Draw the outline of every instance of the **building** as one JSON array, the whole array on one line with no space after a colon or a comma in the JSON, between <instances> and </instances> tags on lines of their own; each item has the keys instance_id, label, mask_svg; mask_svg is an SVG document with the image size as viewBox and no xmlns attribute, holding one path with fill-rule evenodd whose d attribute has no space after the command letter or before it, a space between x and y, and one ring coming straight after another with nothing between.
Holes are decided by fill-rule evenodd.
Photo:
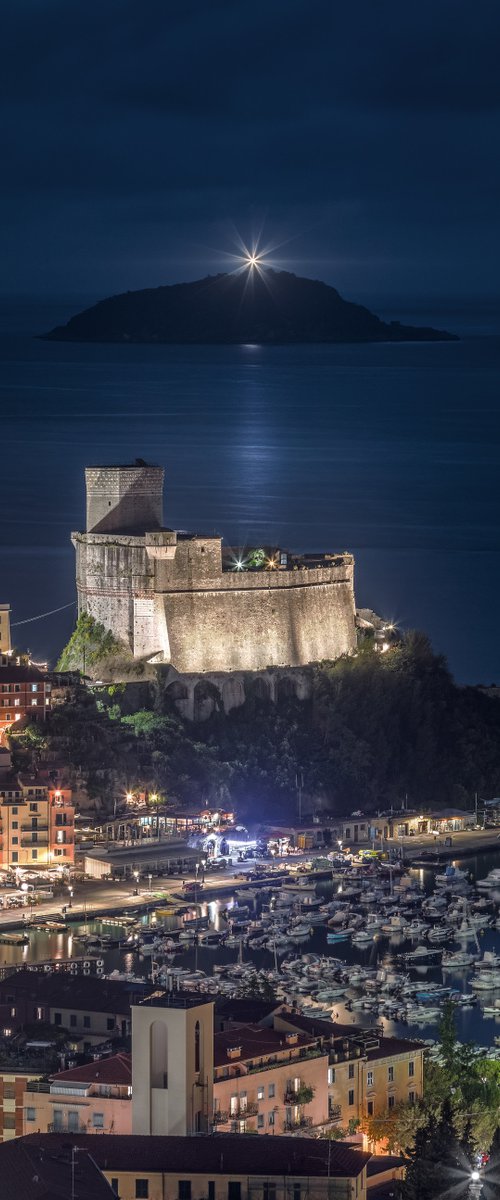
<instances>
[{"instance_id":1,"label":"building","mask_svg":"<svg viewBox=\"0 0 500 1200\"><path fill-rule=\"evenodd\" d=\"M207 1132L211 1129L213 1108L214 1008L213 1000L194 995L157 991L132 1010L133 1132L139 1134L175 1134L184 1136L191 1133Z\"/></svg>"},{"instance_id":2,"label":"building","mask_svg":"<svg viewBox=\"0 0 500 1200\"><path fill-rule=\"evenodd\" d=\"M71 790L47 782L42 776L17 774L11 770L1 770L0 775L0 859L2 867L51 867L71 868L74 863L74 809Z\"/></svg>"},{"instance_id":3,"label":"building","mask_svg":"<svg viewBox=\"0 0 500 1200\"><path fill-rule=\"evenodd\" d=\"M86 612L112 632L130 656L170 664L180 675L256 671L271 667L286 668L336 658L355 649L356 641L352 555L342 553L297 557L280 550L224 553L220 536L179 533L163 526L163 468L138 461L134 464L86 468L87 513L86 532L73 532L79 612ZM190 716L193 698L187 684L174 678L166 689ZM196 715L202 715L203 697L199 695Z\"/></svg>"},{"instance_id":4,"label":"building","mask_svg":"<svg viewBox=\"0 0 500 1200\"><path fill-rule=\"evenodd\" d=\"M69 973L56 971L49 973L24 968L0 981L0 1028L7 1037L36 1022L47 1023L67 1030L72 1049L90 1053L93 1047L128 1037L131 1031L131 1005L148 993L147 984L132 984L90 976L80 975L76 978Z\"/></svg>"},{"instance_id":5,"label":"building","mask_svg":"<svg viewBox=\"0 0 500 1200\"><path fill-rule=\"evenodd\" d=\"M50 1081L28 1080L23 1096L23 1106L21 1112L21 1132L28 1134L35 1132L88 1133L130 1134L132 1130L132 1077L131 1058L129 1054L119 1053L67 1070L61 1071L51 1076Z\"/></svg>"},{"instance_id":6,"label":"building","mask_svg":"<svg viewBox=\"0 0 500 1200\"><path fill-rule=\"evenodd\" d=\"M24 1103L26 1089L29 1083L36 1083L43 1077L40 1069L34 1071L13 1064L7 1067L0 1066L0 1143L22 1135L23 1131Z\"/></svg>"},{"instance_id":7,"label":"building","mask_svg":"<svg viewBox=\"0 0 500 1200\"><path fill-rule=\"evenodd\" d=\"M0 605L0 655L10 655L12 648L11 644L10 623L10 605L2 603Z\"/></svg>"},{"instance_id":8,"label":"building","mask_svg":"<svg viewBox=\"0 0 500 1200\"><path fill-rule=\"evenodd\" d=\"M119 1200L224 1200L367 1200L367 1170L372 1156L359 1150L324 1139L260 1138L257 1151L254 1138L171 1136L103 1136L95 1138L75 1135L70 1144L86 1152L102 1171ZM59 1147L67 1147L67 1137L53 1134L25 1137L16 1144L36 1154L36 1148L43 1148L48 1156L54 1155ZM377 1183L377 1171L372 1171L370 1179L371 1184ZM24 1200L17 1188L11 1193ZM78 1192L78 1200L86 1200L83 1192ZM0 1146L0 1172L3 1151ZM392 1179L398 1173L393 1166Z\"/></svg>"},{"instance_id":9,"label":"building","mask_svg":"<svg viewBox=\"0 0 500 1200\"><path fill-rule=\"evenodd\" d=\"M313 1035L280 1029L278 1020L271 1029L252 1025L243 1025L214 1035L214 1052L213 1127L236 1133L281 1134L324 1124L328 1121L328 1053Z\"/></svg>"},{"instance_id":10,"label":"building","mask_svg":"<svg viewBox=\"0 0 500 1200\"><path fill-rule=\"evenodd\" d=\"M19 1138L0 1146L0 1176L3 1196L20 1200L116 1200L116 1195L101 1169L86 1148L64 1145L58 1140L45 1139Z\"/></svg>"},{"instance_id":11,"label":"building","mask_svg":"<svg viewBox=\"0 0 500 1200\"><path fill-rule=\"evenodd\" d=\"M323 1049L328 1051L328 1081L329 1119L343 1128L355 1130L359 1122L362 1131L369 1118L381 1115L400 1103L415 1103L423 1094L425 1045L421 1042L382 1036L375 1030L360 1029L282 1011L274 1016L275 1029L295 1030L315 1036Z\"/></svg>"},{"instance_id":12,"label":"building","mask_svg":"<svg viewBox=\"0 0 500 1200\"><path fill-rule=\"evenodd\" d=\"M449 833L458 832L474 827L476 820L475 812L446 808L435 811L412 811L404 809L399 812L392 812L378 814L376 818L371 817L368 822L369 828L368 835L372 840L401 839L407 837L438 836Z\"/></svg>"},{"instance_id":13,"label":"building","mask_svg":"<svg viewBox=\"0 0 500 1200\"><path fill-rule=\"evenodd\" d=\"M51 684L46 674L33 665L17 665L7 658L0 665L0 737L16 723L24 719L30 722L39 722L44 720L50 705Z\"/></svg>"}]
</instances>

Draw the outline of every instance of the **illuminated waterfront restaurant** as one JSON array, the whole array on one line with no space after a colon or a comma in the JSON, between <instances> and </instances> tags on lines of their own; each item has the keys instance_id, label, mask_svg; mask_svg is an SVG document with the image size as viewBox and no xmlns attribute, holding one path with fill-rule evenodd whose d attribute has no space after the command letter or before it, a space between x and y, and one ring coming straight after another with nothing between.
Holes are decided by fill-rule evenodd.
<instances>
[{"instance_id":1,"label":"illuminated waterfront restaurant","mask_svg":"<svg viewBox=\"0 0 500 1200\"><path fill-rule=\"evenodd\" d=\"M175 810L164 805L158 805L155 797L149 795L150 804L133 811L131 807L126 813L109 820L96 827L95 832L97 840L127 844L133 841L175 836L179 836L185 838L194 833L209 834L212 830L218 832L231 826L235 815L227 811L205 809Z\"/></svg>"}]
</instances>

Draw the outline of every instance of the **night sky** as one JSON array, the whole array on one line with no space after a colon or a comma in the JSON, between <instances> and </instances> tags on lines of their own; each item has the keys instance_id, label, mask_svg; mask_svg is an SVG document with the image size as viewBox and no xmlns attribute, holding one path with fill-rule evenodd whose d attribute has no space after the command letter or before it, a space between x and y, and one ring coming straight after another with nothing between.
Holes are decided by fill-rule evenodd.
<instances>
[{"instance_id":1,"label":"night sky","mask_svg":"<svg viewBox=\"0 0 500 1200\"><path fill-rule=\"evenodd\" d=\"M498 296L500 158L498 151L500 9L497 0L419 0L418 4L365 0L341 5L334 0L105 0L4 0L2 7L2 191L0 229L4 295L93 298L129 288L173 282L225 268L239 236L249 243L262 227L262 244L280 247L274 257L284 267L334 283L346 296L372 304L377 310L471 308L488 313Z\"/></svg>"}]
</instances>

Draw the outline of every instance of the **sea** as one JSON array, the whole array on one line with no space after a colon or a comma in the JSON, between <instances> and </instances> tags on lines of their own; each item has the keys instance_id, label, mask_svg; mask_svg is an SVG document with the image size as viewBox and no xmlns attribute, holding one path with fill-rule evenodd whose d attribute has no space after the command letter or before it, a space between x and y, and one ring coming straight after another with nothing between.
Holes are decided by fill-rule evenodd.
<instances>
[{"instance_id":1,"label":"sea","mask_svg":"<svg viewBox=\"0 0 500 1200\"><path fill-rule=\"evenodd\" d=\"M94 463L132 461L137 457L165 465L165 525L221 535L233 545L276 545L298 551L352 551L356 559L356 602L405 628L425 630L460 684L500 682L500 642L496 629L500 582L498 470L500 435L500 338L493 336L442 343L320 346L124 346L51 343L34 336L71 314L44 306L27 309L22 316L0 303L0 602L11 603L15 642L29 648L36 659L54 661L71 630L75 616L74 557L69 533L84 527L84 466Z\"/></svg>"}]
</instances>

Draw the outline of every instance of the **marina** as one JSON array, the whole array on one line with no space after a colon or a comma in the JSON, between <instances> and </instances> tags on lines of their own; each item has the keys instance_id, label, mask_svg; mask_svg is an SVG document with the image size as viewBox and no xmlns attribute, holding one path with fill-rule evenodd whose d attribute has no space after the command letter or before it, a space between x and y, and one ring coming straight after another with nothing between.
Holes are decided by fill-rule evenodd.
<instances>
[{"instance_id":1,"label":"marina","mask_svg":"<svg viewBox=\"0 0 500 1200\"><path fill-rule=\"evenodd\" d=\"M477 856L474 873L469 860L436 870L387 868L385 864L351 862L340 856L325 869L324 863L286 880L277 872L273 884L229 885L212 900L207 886L201 899L178 904L150 898L148 910L114 916L100 915L84 919L68 913L64 921L36 919L2 936L2 975L22 966L133 979L151 979L155 984L216 995L259 994L285 1002L304 1014L361 1027L379 1026L385 1033L434 1041L445 999L454 1002L459 1039L486 1048L490 1057L500 1057L500 895L497 854Z\"/></svg>"}]
</instances>

